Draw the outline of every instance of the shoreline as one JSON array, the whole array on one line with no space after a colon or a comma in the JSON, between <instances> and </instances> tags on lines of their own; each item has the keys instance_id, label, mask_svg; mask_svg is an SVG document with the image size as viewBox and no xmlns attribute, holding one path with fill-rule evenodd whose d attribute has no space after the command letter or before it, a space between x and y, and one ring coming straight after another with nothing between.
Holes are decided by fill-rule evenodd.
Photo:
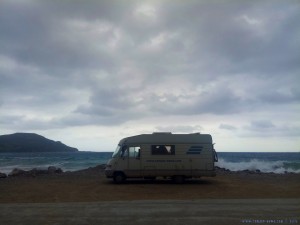
<instances>
[{"instance_id":1,"label":"shoreline","mask_svg":"<svg viewBox=\"0 0 300 225\"><path fill-rule=\"evenodd\" d=\"M18 177L22 176L31 177L29 176L35 177L41 175L47 175L57 173L55 174L68 173L66 174L75 173L82 173L80 172L93 173L95 169L96 170L104 170L106 166L106 164L101 164L94 167L90 167L82 169L69 171L69 170L64 171L61 168L53 166L47 166L49 167L44 169L42 168L33 168L29 170L25 170L17 168L15 168L9 172L5 173L0 171L0 179L12 177ZM281 175L288 174L300 174L300 173L292 172L285 171L284 173L266 172L257 169L255 170L248 170L250 169L234 171L224 168L218 167L220 166L215 166L215 167L217 174L277 174Z\"/></svg>"}]
</instances>

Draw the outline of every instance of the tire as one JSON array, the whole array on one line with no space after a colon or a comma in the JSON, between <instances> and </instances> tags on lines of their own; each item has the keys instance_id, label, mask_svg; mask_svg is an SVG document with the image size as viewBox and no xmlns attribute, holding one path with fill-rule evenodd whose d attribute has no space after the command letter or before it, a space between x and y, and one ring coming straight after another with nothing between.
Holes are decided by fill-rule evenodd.
<instances>
[{"instance_id":1,"label":"tire","mask_svg":"<svg viewBox=\"0 0 300 225\"><path fill-rule=\"evenodd\" d=\"M156 180L156 177L154 176L146 176L148 177L144 177L144 179L151 180Z\"/></svg>"},{"instance_id":2,"label":"tire","mask_svg":"<svg viewBox=\"0 0 300 225\"><path fill-rule=\"evenodd\" d=\"M123 173L119 172L118 172L116 173L115 173L113 177L114 183L119 184L124 183L124 182L126 179L125 175Z\"/></svg>"},{"instance_id":3,"label":"tire","mask_svg":"<svg viewBox=\"0 0 300 225\"><path fill-rule=\"evenodd\" d=\"M181 184L185 182L185 176L179 175L174 176L172 178L173 182L177 184Z\"/></svg>"}]
</instances>

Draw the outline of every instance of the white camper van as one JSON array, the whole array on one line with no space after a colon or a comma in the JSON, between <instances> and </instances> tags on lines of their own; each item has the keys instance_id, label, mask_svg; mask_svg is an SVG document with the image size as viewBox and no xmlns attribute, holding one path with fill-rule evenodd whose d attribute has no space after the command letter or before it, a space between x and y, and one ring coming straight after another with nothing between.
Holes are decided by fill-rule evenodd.
<instances>
[{"instance_id":1,"label":"white camper van","mask_svg":"<svg viewBox=\"0 0 300 225\"><path fill-rule=\"evenodd\" d=\"M217 162L217 155L214 148L211 135L198 133L188 134L156 133L151 134L144 134L128 137L121 140L111 158L106 165L105 173L108 178L113 178L115 183L122 183L127 178L149 178L154 179L158 177L172 178L176 183L181 183L187 178L206 176L216 176L214 162Z\"/></svg>"}]
</instances>

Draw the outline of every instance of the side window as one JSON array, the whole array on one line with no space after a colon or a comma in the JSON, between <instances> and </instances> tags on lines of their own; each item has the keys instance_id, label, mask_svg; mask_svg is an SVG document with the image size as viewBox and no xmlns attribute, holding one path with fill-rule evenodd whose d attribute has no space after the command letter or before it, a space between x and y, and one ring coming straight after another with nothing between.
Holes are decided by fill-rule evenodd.
<instances>
[{"instance_id":1,"label":"side window","mask_svg":"<svg viewBox=\"0 0 300 225\"><path fill-rule=\"evenodd\" d=\"M129 157L132 158L139 158L140 156L140 146L131 146L133 147L129 147Z\"/></svg>"},{"instance_id":2,"label":"side window","mask_svg":"<svg viewBox=\"0 0 300 225\"><path fill-rule=\"evenodd\" d=\"M121 152L121 157L127 157L128 155L128 148L126 145L122 147Z\"/></svg>"},{"instance_id":3,"label":"side window","mask_svg":"<svg viewBox=\"0 0 300 225\"><path fill-rule=\"evenodd\" d=\"M175 155L175 146L173 145L152 145L152 155Z\"/></svg>"}]
</instances>

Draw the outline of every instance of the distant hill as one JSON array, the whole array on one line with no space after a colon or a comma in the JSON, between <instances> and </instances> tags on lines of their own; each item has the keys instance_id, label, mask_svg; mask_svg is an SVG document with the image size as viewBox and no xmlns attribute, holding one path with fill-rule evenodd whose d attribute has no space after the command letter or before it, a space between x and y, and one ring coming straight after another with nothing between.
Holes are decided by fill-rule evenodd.
<instances>
[{"instance_id":1,"label":"distant hill","mask_svg":"<svg viewBox=\"0 0 300 225\"><path fill-rule=\"evenodd\" d=\"M31 133L14 133L16 134L4 135L0 135L0 153L7 152L74 152L78 151L78 149L70 147L64 144L59 141L54 141L46 138L37 134Z\"/></svg>"}]
</instances>

